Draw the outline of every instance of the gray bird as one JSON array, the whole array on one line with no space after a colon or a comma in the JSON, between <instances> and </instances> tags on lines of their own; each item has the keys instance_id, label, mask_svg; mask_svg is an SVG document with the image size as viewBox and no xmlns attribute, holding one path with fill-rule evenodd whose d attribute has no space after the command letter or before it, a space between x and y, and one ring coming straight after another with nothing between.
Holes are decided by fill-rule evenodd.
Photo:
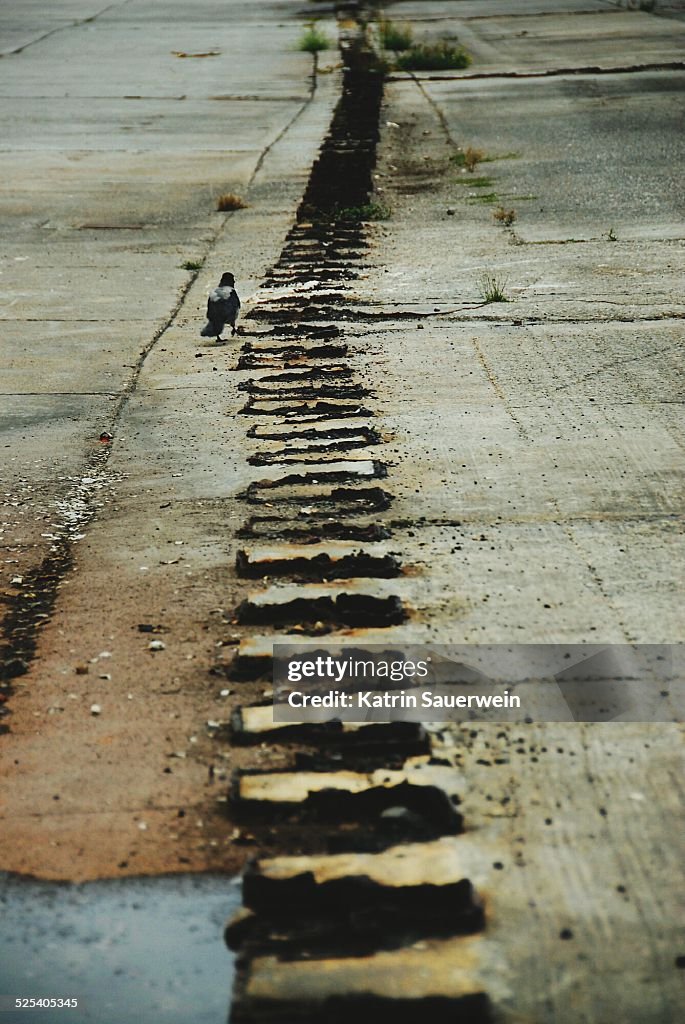
<instances>
[{"instance_id":1,"label":"gray bird","mask_svg":"<svg viewBox=\"0 0 685 1024\"><path fill-rule=\"evenodd\" d=\"M202 337L216 337L218 343L222 343L221 333L226 325L230 324L233 336L236 332L235 324L241 304L238 296L234 288L235 281L233 273L225 272L222 276L218 286L211 291L208 298L207 311L207 322L200 333Z\"/></svg>"}]
</instances>

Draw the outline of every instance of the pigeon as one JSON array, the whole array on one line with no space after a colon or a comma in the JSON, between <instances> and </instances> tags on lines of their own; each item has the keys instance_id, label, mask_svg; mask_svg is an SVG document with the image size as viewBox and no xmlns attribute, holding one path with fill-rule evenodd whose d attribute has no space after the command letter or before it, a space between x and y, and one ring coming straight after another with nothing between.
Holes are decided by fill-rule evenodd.
<instances>
[{"instance_id":1,"label":"pigeon","mask_svg":"<svg viewBox=\"0 0 685 1024\"><path fill-rule=\"evenodd\" d=\"M241 303L234 288L235 280L233 274L227 272L222 275L219 285L210 292L207 307L207 322L200 333L202 337L216 337L218 343L223 343L221 333L226 325L230 324L233 336L236 332L235 323Z\"/></svg>"}]
</instances>

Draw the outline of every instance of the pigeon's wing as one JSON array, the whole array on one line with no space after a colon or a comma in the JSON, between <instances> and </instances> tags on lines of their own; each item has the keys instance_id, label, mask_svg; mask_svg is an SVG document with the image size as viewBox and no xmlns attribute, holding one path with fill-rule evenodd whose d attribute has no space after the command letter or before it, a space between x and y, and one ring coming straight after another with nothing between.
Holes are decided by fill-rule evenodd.
<instances>
[{"instance_id":1,"label":"pigeon's wing","mask_svg":"<svg viewBox=\"0 0 685 1024\"><path fill-rule=\"evenodd\" d=\"M208 302L207 315L213 322L222 324L231 323L235 320L240 304L239 300L233 288L229 287L215 288L210 294Z\"/></svg>"},{"instance_id":2,"label":"pigeon's wing","mask_svg":"<svg viewBox=\"0 0 685 1024\"><path fill-rule=\"evenodd\" d=\"M231 287L225 287L220 289L222 293L226 293L222 298L222 310L226 317L226 322L233 322L235 319L240 308L240 301L235 290Z\"/></svg>"},{"instance_id":3,"label":"pigeon's wing","mask_svg":"<svg viewBox=\"0 0 685 1024\"><path fill-rule=\"evenodd\" d=\"M224 292L226 290L222 288L215 288L209 293L207 308L207 317L214 323L221 326L226 322L225 309L224 310L225 300Z\"/></svg>"}]
</instances>

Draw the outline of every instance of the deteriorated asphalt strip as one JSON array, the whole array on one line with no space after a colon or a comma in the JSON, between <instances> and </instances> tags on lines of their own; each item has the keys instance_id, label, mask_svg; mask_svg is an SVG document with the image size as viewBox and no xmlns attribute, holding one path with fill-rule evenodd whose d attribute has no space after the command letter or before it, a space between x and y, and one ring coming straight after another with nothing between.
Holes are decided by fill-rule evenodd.
<instances>
[{"instance_id":1,"label":"deteriorated asphalt strip","mask_svg":"<svg viewBox=\"0 0 685 1024\"><path fill-rule=\"evenodd\" d=\"M240 706L231 719L231 740L240 745L266 743L291 751L289 771L238 771L231 786L232 817L260 848L277 845L295 855L254 862L243 878L243 909L227 927L226 940L239 954L231 1017L232 1022L289 1021L343 1022L352 1014L363 1023L390 1012L395 1022L413 1022L427 1012L434 1021L490 1021L494 954L487 941L475 935L486 925L482 902L461 858L458 838L465 828L457 794L449 791L449 780L431 760L429 736L418 723L275 723L271 704ZM383 438L374 420L374 393L358 381L340 322L350 318L345 289L363 264L367 244L363 224L340 217L340 210L363 207L372 193L382 87L360 29L340 42L345 62L342 96L279 260L262 286L276 293L249 313L249 320L265 327L243 344L236 368L251 374L241 382L248 439L256 445L247 460L256 473L242 495L247 514L236 559L237 575L263 584L249 592L234 614L240 626L260 626L261 634L243 637L231 670L236 681L268 677L278 633L346 638L353 629L355 642L385 642L409 614L399 589L402 561L387 545L393 531L384 519L393 502L391 476L383 459Z\"/></svg>"}]
</instances>

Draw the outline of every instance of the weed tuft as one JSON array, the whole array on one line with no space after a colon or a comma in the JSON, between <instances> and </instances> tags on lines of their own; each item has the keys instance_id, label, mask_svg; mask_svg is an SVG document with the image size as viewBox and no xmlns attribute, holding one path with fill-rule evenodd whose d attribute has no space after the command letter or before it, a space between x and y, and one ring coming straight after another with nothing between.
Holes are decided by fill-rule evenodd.
<instances>
[{"instance_id":1,"label":"weed tuft","mask_svg":"<svg viewBox=\"0 0 685 1024\"><path fill-rule=\"evenodd\" d=\"M500 205L497 209L493 211L493 216L494 220L503 226L508 227L512 225L516 221L517 217L515 209L507 209Z\"/></svg>"},{"instance_id":2,"label":"weed tuft","mask_svg":"<svg viewBox=\"0 0 685 1024\"><path fill-rule=\"evenodd\" d=\"M483 150L469 146L465 150L460 149L453 153L449 159L458 166L466 169L469 173L473 173L479 163L489 161L491 158L487 156Z\"/></svg>"},{"instance_id":3,"label":"weed tuft","mask_svg":"<svg viewBox=\"0 0 685 1024\"><path fill-rule=\"evenodd\" d=\"M487 304L497 302L506 302L510 301L505 292L506 280L495 275L485 272L479 280L480 293L483 303Z\"/></svg>"},{"instance_id":4,"label":"weed tuft","mask_svg":"<svg viewBox=\"0 0 685 1024\"><path fill-rule=\"evenodd\" d=\"M456 46L446 41L441 41L436 43L420 43L414 44L407 50L399 55L396 62L396 67L401 70L412 71L435 70L449 70L466 68L471 62L471 56L460 46Z\"/></svg>"},{"instance_id":5,"label":"weed tuft","mask_svg":"<svg viewBox=\"0 0 685 1024\"><path fill-rule=\"evenodd\" d=\"M618 238L612 226L612 228L610 228L606 236L608 240L613 242L618 240Z\"/></svg>"},{"instance_id":6,"label":"weed tuft","mask_svg":"<svg viewBox=\"0 0 685 1024\"><path fill-rule=\"evenodd\" d=\"M332 47L329 39L317 26L316 20L308 23L298 43L298 50L314 54Z\"/></svg>"},{"instance_id":7,"label":"weed tuft","mask_svg":"<svg viewBox=\"0 0 685 1024\"><path fill-rule=\"evenodd\" d=\"M202 265L202 260L186 260L181 264L181 268L188 271L197 271L201 269Z\"/></svg>"},{"instance_id":8,"label":"weed tuft","mask_svg":"<svg viewBox=\"0 0 685 1024\"><path fill-rule=\"evenodd\" d=\"M391 215L391 209L386 205L377 201L371 201L356 207L350 207L336 208L333 213L333 218L342 221L351 221L355 222L368 221L380 221L389 219Z\"/></svg>"},{"instance_id":9,"label":"weed tuft","mask_svg":"<svg viewBox=\"0 0 685 1024\"><path fill-rule=\"evenodd\" d=\"M475 170L478 164L486 159L486 155L483 150L469 146L464 152L464 166L469 173L473 173Z\"/></svg>"},{"instance_id":10,"label":"weed tuft","mask_svg":"<svg viewBox=\"0 0 685 1024\"><path fill-rule=\"evenodd\" d=\"M381 45L384 49L396 51L396 52L405 51L411 48L413 40L413 32L410 24L397 24L388 19L383 18L378 21L378 34Z\"/></svg>"},{"instance_id":11,"label":"weed tuft","mask_svg":"<svg viewBox=\"0 0 685 1024\"><path fill-rule=\"evenodd\" d=\"M247 208L249 204L240 196L232 192L220 195L217 199L217 210L221 212L227 212Z\"/></svg>"},{"instance_id":12,"label":"weed tuft","mask_svg":"<svg viewBox=\"0 0 685 1024\"><path fill-rule=\"evenodd\" d=\"M336 205L324 209L313 206L306 206L306 219L312 223L318 223L324 225L330 225L338 222L359 224L366 221L380 221L389 219L392 211L390 207L378 201L373 200L357 206L342 206Z\"/></svg>"}]
</instances>

